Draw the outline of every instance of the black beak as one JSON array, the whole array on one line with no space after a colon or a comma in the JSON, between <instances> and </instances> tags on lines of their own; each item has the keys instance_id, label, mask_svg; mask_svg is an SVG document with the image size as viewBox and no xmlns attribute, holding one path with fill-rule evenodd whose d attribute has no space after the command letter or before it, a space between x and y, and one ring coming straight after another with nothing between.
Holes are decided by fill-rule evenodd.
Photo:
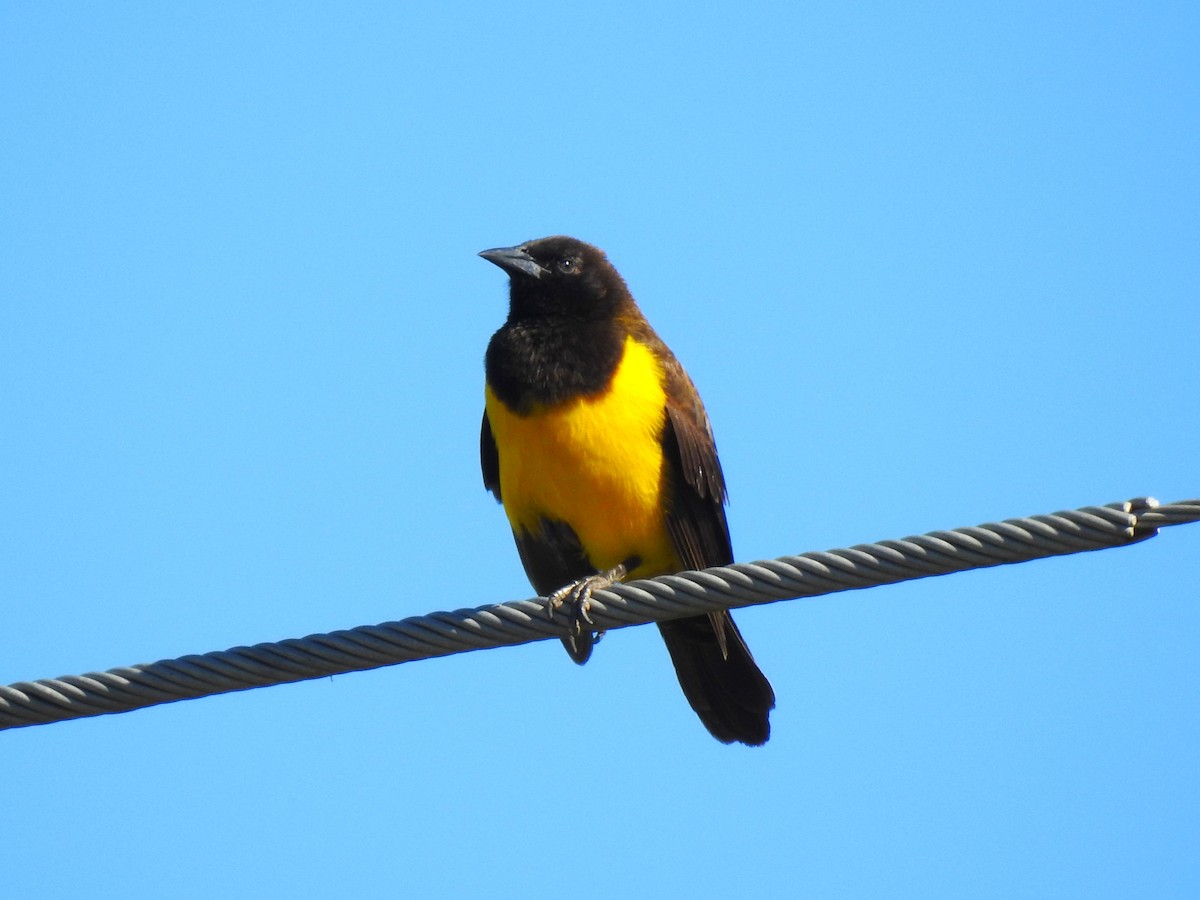
<instances>
[{"instance_id":1,"label":"black beak","mask_svg":"<svg viewBox=\"0 0 1200 900\"><path fill-rule=\"evenodd\" d=\"M511 276L525 275L537 279L549 271L540 266L521 246L514 247L490 249L479 252L479 256L497 265Z\"/></svg>"}]
</instances>

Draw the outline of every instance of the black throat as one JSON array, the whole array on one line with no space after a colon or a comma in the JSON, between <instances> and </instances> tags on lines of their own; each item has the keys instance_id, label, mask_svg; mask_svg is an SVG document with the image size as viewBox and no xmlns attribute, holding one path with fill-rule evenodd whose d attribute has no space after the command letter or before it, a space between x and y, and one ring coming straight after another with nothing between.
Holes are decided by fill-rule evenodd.
<instances>
[{"instance_id":1,"label":"black throat","mask_svg":"<svg viewBox=\"0 0 1200 900\"><path fill-rule=\"evenodd\" d=\"M493 336L486 352L486 381L497 398L518 415L528 414L536 405L554 405L579 396L593 396L607 388L622 356L625 333L612 318L582 320L564 316L517 318L511 317Z\"/></svg>"}]
</instances>

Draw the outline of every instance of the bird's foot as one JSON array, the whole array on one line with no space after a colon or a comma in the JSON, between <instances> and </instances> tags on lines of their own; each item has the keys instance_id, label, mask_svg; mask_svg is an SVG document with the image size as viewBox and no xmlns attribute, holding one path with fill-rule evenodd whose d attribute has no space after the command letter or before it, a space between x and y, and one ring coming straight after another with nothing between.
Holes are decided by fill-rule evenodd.
<instances>
[{"instance_id":1,"label":"bird's foot","mask_svg":"<svg viewBox=\"0 0 1200 900\"><path fill-rule=\"evenodd\" d=\"M560 608L569 606L569 620L566 626L567 633L562 639L567 652L576 663L581 665L587 662L594 646L604 636L604 630L593 631L594 623L589 613L594 592L606 589L624 578L627 573L627 565L621 564L606 572L591 575L563 587L549 596L546 608L548 616L552 619Z\"/></svg>"}]
</instances>

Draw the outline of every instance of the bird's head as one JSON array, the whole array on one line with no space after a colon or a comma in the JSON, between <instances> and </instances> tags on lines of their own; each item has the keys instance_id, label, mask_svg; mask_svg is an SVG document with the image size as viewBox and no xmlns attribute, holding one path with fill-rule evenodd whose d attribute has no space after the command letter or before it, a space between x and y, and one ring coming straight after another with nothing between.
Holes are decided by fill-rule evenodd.
<instances>
[{"instance_id":1,"label":"bird's head","mask_svg":"<svg viewBox=\"0 0 1200 900\"><path fill-rule=\"evenodd\" d=\"M599 248L568 236L554 236L530 241L515 246L482 251L478 255L502 268L510 277L510 316L519 319L539 317L592 319L610 316L630 298L624 281Z\"/></svg>"}]
</instances>

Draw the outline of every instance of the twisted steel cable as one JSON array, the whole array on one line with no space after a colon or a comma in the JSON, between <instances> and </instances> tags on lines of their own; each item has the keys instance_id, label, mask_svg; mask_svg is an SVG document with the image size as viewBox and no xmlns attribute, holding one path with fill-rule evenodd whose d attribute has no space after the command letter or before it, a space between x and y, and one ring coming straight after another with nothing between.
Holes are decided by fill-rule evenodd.
<instances>
[{"instance_id":1,"label":"twisted steel cable","mask_svg":"<svg viewBox=\"0 0 1200 900\"><path fill-rule=\"evenodd\" d=\"M1161 506L1151 497L928 534L841 549L670 575L618 585L594 594L590 615L598 629L610 629L713 611L857 589L967 570L1131 544L1154 536L1160 527L1200 521L1200 498ZM380 624L86 674L0 686L0 730L127 711L165 703L369 669L468 651L556 638L561 634L564 618L551 622L541 598L426 615Z\"/></svg>"}]
</instances>

